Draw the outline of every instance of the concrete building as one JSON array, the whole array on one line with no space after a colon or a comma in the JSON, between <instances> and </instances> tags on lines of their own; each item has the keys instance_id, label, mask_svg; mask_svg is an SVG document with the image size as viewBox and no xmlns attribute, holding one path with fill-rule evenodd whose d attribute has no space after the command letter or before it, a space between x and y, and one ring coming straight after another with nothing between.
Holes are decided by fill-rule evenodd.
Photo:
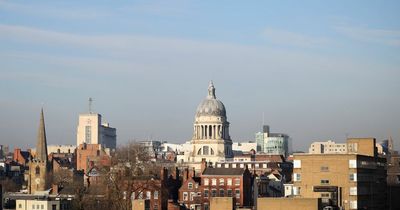
<instances>
[{"instance_id":1,"label":"concrete building","mask_svg":"<svg viewBox=\"0 0 400 210\"><path fill-rule=\"evenodd\" d=\"M320 198L269 198L265 197L263 198L258 198L257 201L257 210L310 210L322 210L322 203Z\"/></svg>"},{"instance_id":2,"label":"concrete building","mask_svg":"<svg viewBox=\"0 0 400 210\"><path fill-rule=\"evenodd\" d=\"M199 171L202 159L206 159L206 161L214 163L223 160L233 158L232 141L229 134L229 123L227 120L226 110L224 104L216 98L214 85L211 81L208 88L208 95L199 105L196 112L193 128L193 136L191 142L191 148L189 152L185 152L183 157L179 160L192 167L194 167Z\"/></svg>"},{"instance_id":3,"label":"concrete building","mask_svg":"<svg viewBox=\"0 0 400 210\"><path fill-rule=\"evenodd\" d=\"M100 144L104 147L112 150L116 149L116 130L117 129L110 127L108 123L102 123L102 117L100 114L89 112L91 113L81 114L79 116L79 120L77 128L77 146L85 143L88 144Z\"/></svg>"},{"instance_id":4,"label":"concrete building","mask_svg":"<svg viewBox=\"0 0 400 210\"><path fill-rule=\"evenodd\" d=\"M250 141L248 142L233 142L232 147L232 149L235 153L235 151L248 152L252 152L252 151L256 152L257 150L257 143L255 142Z\"/></svg>"},{"instance_id":5,"label":"concrete building","mask_svg":"<svg viewBox=\"0 0 400 210\"><path fill-rule=\"evenodd\" d=\"M347 209L387 209L386 200L386 159L378 157L375 145L375 138L353 138L347 140L347 145L349 145L347 154L294 154L293 159L294 168L293 171L293 193L295 197L304 198L322 198L323 206L338 206Z\"/></svg>"},{"instance_id":6,"label":"concrete building","mask_svg":"<svg viewBox=\"0 0 400 210\"><path fill-rule=\"evenodd\" d=\"M345 143L335 143L334 141L330 140L329 140L325 142L314 142L310 145L309 149L309 153L312 154L346 154L347 152L347 144Z\"/></svg>"},{"instance_id":7,"label":"concrete building","mask_svg":"<svg viewBox=\"0 0 400 210\"><path fill-rule=\"evenodd\" d=\"M10 193L6 193L4 196L5 203L4 204L4 209L27 210L68 210L72 209L72 203L73 195L53 195L46 192L42 192L34 194Z\"/></svg>"},{"instance_id":8,"label":"concrete building","mask_svg":"<svg viewBox=\"0 0 400 210\"><path fill-rule=\"evenodd\" d=\"M284 155L286 158L291 152L291 140L289 136L285 134L281 133L270 133L270 131L269 126L265 125L263 127L263 131L261 132L256 133L255 136L257 147L257 152L269 154L274 155Z\"/></svg>"}]
</instances>

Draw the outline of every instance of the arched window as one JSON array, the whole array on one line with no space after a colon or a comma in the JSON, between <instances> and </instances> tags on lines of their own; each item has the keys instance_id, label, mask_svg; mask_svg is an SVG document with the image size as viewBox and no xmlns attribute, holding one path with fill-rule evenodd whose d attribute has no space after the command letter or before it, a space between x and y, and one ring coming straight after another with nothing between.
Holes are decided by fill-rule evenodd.
<instances>
[{"instance_id":1,"label":"arched window","mask_svg":"<svg viewBox=\"0 0 400 210\"><path fill-rule=\"evenodd\" d=\"M209 155L209 146L203 146L203 155Z\"/></svg>"},{"instance_id":2,"label":"arched window","mask_svg":"<svg viewBox=\"0 0 400 210\"><path fill-rule=\"evenodd\" d=\"M197 153L197 155L201 155L201 148L200 148Z\"/></svg>"},{"instance_id":3,"label":"arched window","mask_svg":"<svg viewBox=\"0 0 400 210\"><path fill-rule=\"evenodd\" d=\"M211 147L211 155L214 155L214 151Z\"/></svg>"},{"instance_id":4,"label":"arched window","mask_svg":"<svg viewBox=\"0 0 400 210\"><path fill-rule=\"evenodd\" d=\"M40 175L40 167L38 165L35 169L35 173L36 175Z\"/></svg>"}]
</instances>

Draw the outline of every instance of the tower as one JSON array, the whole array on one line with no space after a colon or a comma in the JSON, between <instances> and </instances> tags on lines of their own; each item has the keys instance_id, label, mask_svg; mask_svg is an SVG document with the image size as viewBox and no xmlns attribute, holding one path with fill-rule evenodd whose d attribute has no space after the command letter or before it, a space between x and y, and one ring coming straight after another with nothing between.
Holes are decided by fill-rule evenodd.
<instances>
[{"instance_id":1,"label":"tower","mask_svg":"<svg viewBox=\"0 0 400 210\"><path fill-rule=\"evenodd\" d=\"M211 80L208 87L208 95L200 104L197 109L193 128L194 130L191 142L192 148L190 157L190 162L201 162L203 158L208 162L213 163L233 157L232 146L232 141L229 134L229 122L227 121L226 110L224 104L216 98L215 92L215 88Z\"/></svg>"},{"instance_id":2,"label":"tower","mask_svg":"<svg viewBox=\"0 0 400 210\"><path fill-rule=\"evenodd\" d=\"M47 178L49 175L49 166L47 150L47 144L45 126L43 109L41 110L40 121L38 131L36 149L36 154L29 164L29 180L28 184L29 188L29 192L33 194L37 191L43 191L48 189L49 183L49 179Z\"/></svg>"}]
</instances>

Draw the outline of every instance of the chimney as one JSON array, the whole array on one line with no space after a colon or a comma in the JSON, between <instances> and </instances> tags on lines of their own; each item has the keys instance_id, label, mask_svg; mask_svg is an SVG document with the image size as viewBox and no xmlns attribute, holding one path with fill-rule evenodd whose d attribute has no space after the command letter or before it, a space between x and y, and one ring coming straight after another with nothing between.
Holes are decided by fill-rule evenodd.
<instances>
[{"instance_id":1,"label":"chimney","mask_svg":"<svg viewBox=\"0 0 400 210\"><path fill-rule=\"evenodd\" d=\"M59 189L58 185L54 184L52 186L52 193L53 195L57 195L59 193Z\"/></svg>"},{"instance_id":2,"label":"chimney","mask_svg":"<svg viewBox=\"0 0 400 210\"><path fill-rule=\"evenodd\" d=\"M175 180L179 180L179 170L177 166L175 169L175 174L174 178Z\"/></svg>"},{"instance_id":3,"label":"chimney","mask_svg":"<svg viewBox=\"0 0 400 210\"><path fill-rule=\"evenodd\" d=\"M188 168L185 168L183 174L183 182L185 182L188 178Z\"/></svg>"},{"instance_id":4,"label":"chimney","mask_svg":"<svg viewBox=\"0 0 400 210\"><path fill-rule=\"evenodd\" d=\"M204 173L202 172L206 169L204 168L207 168L207 163L205 158L202 158L201 166L201 170L200 173Z\"/></svg>"},{"instance_id":5,"label":"chimney","mask_svg":"<svg viewBox=\"0 0 400 210\"><path fill-rule=\"evenodd\" d=\"M14 152L13 157L14 161L18 162L19 157L21 149L19 148L14 148Z\"/></svg>"}]
</instances>

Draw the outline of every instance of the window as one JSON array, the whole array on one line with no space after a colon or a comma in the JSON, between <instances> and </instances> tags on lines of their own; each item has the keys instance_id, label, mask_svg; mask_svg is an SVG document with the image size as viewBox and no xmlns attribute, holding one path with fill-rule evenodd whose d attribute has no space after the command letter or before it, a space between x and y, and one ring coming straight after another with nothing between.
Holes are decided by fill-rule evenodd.
<instances>
[{"instance_id":1,"label":"window","mask_svg":"<svg viewBox=\"0 0 400 210\"><path fill-rule=\"evenodd\" d=\"M293 187L293 194L296 195L300 195L300 194L301 190L300 192L301 188L302 187Z\"/></svg>"},{"instance_id":2,"label":"window","mask_svg":"<svg viewBox=\"0 0 400 210\"><path fill-rule=\"evenodd\" d=\"M57 205L55 204L52 205L52 210L57 210Z\"/></svg>"},{"instance_id":3,"label":"window","mask_svg":"<svg viewBox=\"0 0 400 210\"><path fill-rule=\"evenodd\" d=\"M350 195L357 195L357 187L350 187Z\"/></svg>"},{"instance_id":4,"label":"window","mask_svg":"<svg viewBox=\"0 0 400 210\"><path fill-rule=\"evenodd\" d=\"M240 168L244 168L244 164L240 164Z\"/></svg>"},{"instance_id":5,"label":"window","mask_svg":"<svg viewBox=\"0 0 400 210\"><path fill-rule=\"evenodd\" d=\"M349 175L349 180L352 181L357 181L357 173L353 173Z\"/></svg>"},{"instance_id":6,"label":"window","mask_svg":"<svg viewBox=\"0 0 400 210\"><path fill-rule=\"evenodd\" d=\"M219 181L219 185L222 186L223 186L225 182L224 178L220 178Z\"/></svg>"},{"instance_id":7,"label":"window","mask_svg":"<svg viewBox=\"0 0 400 210\"><path fill-rule=\"evenodd\" d=\"M158 204L156 203L153 204L153 209L156 210L158 210Z\"/></svg>"},{"instance_id":8,"label":"window","mask_svg":"<svg viewBox=\"0 0 400 210\"><path fill-rule=\"evenodd\" d=\"M327 166L321 166L321 170L320 168L321 172L325 172L329 171L329 167Z\"/></svg>"},{"instance_id":9,"label":"window","mask_svg":"<svg viewBox=\"0 0 400 210\"><path fill-rule=\"evenodd\" d=\"M151 199L151 191L147 191L146 194L146 199Z\"/></svg>"},{"instance_id":10,"label":"window","mask_svg":"<svg viewBox=\"0 0 400 210\"><path fill-rule=\"evenodd\" d=\"M293 163L293 167L296 168L301 168L301 160L294 160Z\"/></svg>"},{"instance_id":11,"label":"window","mask_svg":"<svg viewBox=\"0 0 400 210\"><path fill-rule=\"evenodd\" d=\"M22 208L22 204L20 204L19 203L18 208Z\"/></svg>"},{"instance_id":12,"label":"window","mask_svg":"<svg viewBox=\"0 0 400 210\"><path fill-rule=\"evenodd\" d=\"M183 192L183 200L186 201L188 200L188 193L187 192Z\"/></svg>"},{"instance_id":13,"label":"window","mask_svg":"<svg viewBox=\"0 0 400 210\"><path fill-rule=\"evenodd\" d=\"M207 146L203 146L203 155L209 155L209 147Z\"/></svg>"},{"instance_id":14,"label":"window","mask_svg":"<svg viewBox=\"0 0 400 210\"><path fill-rule=\"evenodd\" d=\"M349 168L357 168L357 161L355 160L349 160Z\"/></svg>"},{"instance_id":15,"label":"window","mask_svg":"<svg viewBox=\"0 0 400 210\"><path fill-rule=\"evenodd\" d=\"M220 189L220 197L224 197L225 195L224 189Z\"/></svg>"},{"instance_id":16,"label":"window","mask_svg":"<svg viewBox=\"0 0 400 210\"><path fill-rule=\"evenodd\" d=\"M322 181L321 179L321 184L329 184L329 180L327 180L323 179Z\"/></svg>"},{"instance_id":17,"label":"window","mask_svg":"<svg viewBox=\"0 0 400 210\"><path fill-rule=\"evenodd\" d=\"M143 199L143 192L140 192L138 196L138 199Z\"/></svg>"},{"instance_id":18,"label":"window","mask_svg":"<svg viewBox=\"0 0 400 210\"><path fill-rule=\"evenodd\" d=\"M90 144L91 142L91 126L85 126L85 143Z\"/></svg>"},{"instance_id":19,"label":"window","mask_svg":"<svg viewBox=\"0 0 400 210\"><path fill-rule=\"evenodd\" d=\"M358 209L357 201L350 201L350 209Z\"/></svg>"},{"instance_id":20,"label":"window","mask_svg":"<svg viewBox=\"0 0 400 210\"><path fill-rule=\"evenodd\" d=\"M204 185L207 186L209 185L209 179L205 178L204 181Z\"/></svg>"},{"instance_id":21,"label":"window","mask_svg":"<svg viewBox=\"0 0 400 210\"><path fill-rule=\"evenodd\" d=\"M209 191L210 190L206 189L204 191L204 197L207 198L209 197Z\"/></svg>"},{"instance_id":22,"label":"window","mask_svg":"<svg viewBox=\"0 0 400 210\"><path fill-rule=\"evenodd\" d=\"M232 197L232 189L228 189L227 191L227 195L228 197Z\"/></svg>"},{"instance_id":23,"label":"window","mask_svg":"<svg viewBox=\"0 0 400 210\"><path fill-rule=\"evenodd\" d=\"M255 168L259 168L259 164L255 164Z\"/></svg>"},{"instance_id":24,"label":"window","mask_svg":"<svg viewBox=\"0 0 400 210\"><path fill-rule=\"evenodd\" d=\"M196 193L195 192L191 192L190 195L190 201L193 201L195 196L196 196Z\"/></svg>"},{"instance_id":25,"label":"window","mask_svg":"<svg viewBox=\"0 0 400 210\"><path fill-rule=\"evenodd\" d=\"M209 210L209 204L208 203L204 203L204 210Z\"/></svg>"},{"instance_id":26,"label":"window","mask_svg":"<svg viewBox=\"0 0 400 210\"><path fill-rule=\"evenodd\" d=\"M293 175L293 180L296 181L301 181L301 174L295 173Z\"/></svg>"},{"instance_id":27,"label":"window","mask_svg":"<svg viewBox=\"0 0 400 210\"><path fill-rule=\"evenodd\" d=\"M227 180L227 185L230 186L232 185L232 180L233 179L229 178Z\"/></svg>"},{"instance_id":28,"label":"window","mask_svg":"<svg viewBox=\"0 0 400 210\"><path fill-rule=\"evenodd\" d=\"M217 195L217 190L216 189L212 189L211 195L212 197L216 197Z\"/></svg>"},{"instance_id":29,"label":"window","mask_svg":"<svg viewBox=\"0 0 400 210\"><path fill-rule=\"evenodd\" d=\"M216 183L216 179L214 179L216 178L212 179L212 185L214 186L218 185Z\"/></svg>"},{"instance_id":30,"label":"window","mask_svg":"<svg viewBox=\"0 0 400 210\"><path fill-rule=\"evenodd\" d=\"M32 205L32 209L35 209L35 205Z\"/></svg>"},{"instance_id":31,"label":"window","mask_svg":"<svg viewBox=\"0 0 400 210\"><path fill-rule=\"evenodd\" d=\"M158 191L154 191L154 195L153 193L154 199L158 199Z\"/></svg>"},{"instance_id":32,"label":"window","mask_svg":"<svg viewBox=\"0 0 400 210\"><path fill-rule=\"evenodd\" d=\"M193 184L194 183L190 182L188 184L188 189L193 189Z\"/></svg>"},{"instance_id":33,"label":"window","mask_svg":"<svg viewBox=\"0 0 400 210\"><path fill-rule=\"evenodd\" d=\"M241 190L237 189L236 188L235 193L236 198L240 198L240 191Z\"/></svg>"},{"instance_id":34,"label":"window","mask_svg":"<svg viewBox=\"0 0 400 210\"><path fill-rule=\"evenodd\" d=\"M35 173L36 175L40 175L40 167L38 165L35 169Z\"/></svg>"},{"instance_id":35,"label":"window","mask_svg":"<svg viewBox=\"0 0 400 210\"><path fill-rule=\"evenodd\" d=\"M42 209L44 209L44 205L42 203L41 208Z\"/></svg>"},{"instance_id":36,"label":"window","mask_svg":"<svg viewBox=\"0 0 400 210\"><path fill-rule=\"evenodd\" d=\"M236 168L238 166L236 164L232 164L232 168Z\"/></svg>"},{"instance_id":37,"label":"window","mask_svg":"<svg viewBox=\"0 0 400 210\"><path fill-rule=\"evenodd\" d=\"M131 196L131 200L137 199L135 197L135 192L132 192Z\"/></svg>"},{"instance_id":38,"label":"window","mask_svg":"<svg viewBox=\"0 0 400 210\"><path fill-rule=\"evenodd\" d=\"M235 186L240 185L240 178L236 178L235 181L235 185L237 185Z\"/></svg>"}]
</instances>

